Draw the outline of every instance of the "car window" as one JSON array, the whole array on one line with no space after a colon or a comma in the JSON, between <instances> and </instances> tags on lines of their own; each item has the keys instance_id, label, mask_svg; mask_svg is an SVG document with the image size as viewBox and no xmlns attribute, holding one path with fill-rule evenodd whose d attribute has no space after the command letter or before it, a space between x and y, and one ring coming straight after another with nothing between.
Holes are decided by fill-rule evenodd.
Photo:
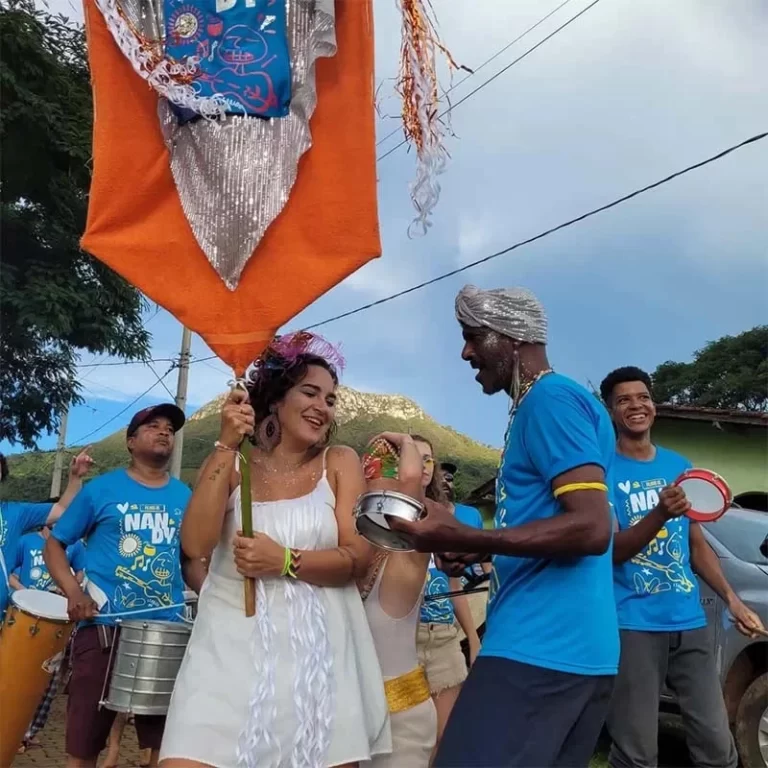
<instances>
[{"instance_id":1,"label":"car window","mask_svg":"<svg viewBox=\"0 0 768 768\"><path fill-rule=\"evenodd\" d=\"M746 562L758 564L768 564L768 558L761 551L760 546L768 534L768 513L732 508L728 513L714 523L705 524L706 529L737 558Z\"/></svg>"}]
</instances>

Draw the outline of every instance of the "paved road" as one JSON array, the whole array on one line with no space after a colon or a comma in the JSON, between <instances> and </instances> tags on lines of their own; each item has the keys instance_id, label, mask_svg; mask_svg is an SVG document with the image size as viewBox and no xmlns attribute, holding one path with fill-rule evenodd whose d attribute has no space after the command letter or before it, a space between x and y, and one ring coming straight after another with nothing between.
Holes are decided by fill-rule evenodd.
<instances>
[{"instance_id":1,"label":"paved road","mask_svg":"<svg viewBox=\"0 0 768 768\"><path fill-rule=\"evenodd\" d=\"M38 736L41 746L32 748L25 754L17 757L13 764L13 768L62 768L65 763L64 738L66 697L60 695L54 704L47 726ZM683 736L676 718L667 718L660 733L660 766L675 768L691 765L688 758ZM125 730L121 746L119 768L132 768L140 765L140 756L134 728L129 725ZM600 753L592 762L593 768L604 768L607 764L605 757L608 743L602 742Z\"/></svg>"},{"instance_id":2,"label":"paved road","mask_svg":"<svg viewBox=\"0 0 768 768\"><path fill-rule=\"evenodd\" d=\"M37 739L42 746L31 748L24 754L17 757L13 764L13 768L61 768L65 765L66 757L64 748L65 718L66 696L58 696L54 703L46 728L38 734ZM125 730L121 744L119 768L127 768L139 765L140 761L138 745L135 730L132 726L128 725Z\"/></svg>"}]
</instances>

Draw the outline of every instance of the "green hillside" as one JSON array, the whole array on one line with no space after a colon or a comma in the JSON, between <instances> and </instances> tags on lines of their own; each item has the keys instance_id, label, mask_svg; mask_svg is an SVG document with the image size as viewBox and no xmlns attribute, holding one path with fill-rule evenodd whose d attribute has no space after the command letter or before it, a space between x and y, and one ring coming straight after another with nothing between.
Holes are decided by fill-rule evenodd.
<instances>
[{"instance_id":1,"label":"green hillside","mask_svg":"<svg viewBox=\"0 0 768 768\"><path fill-rule=\"evenodd\" d=\"M399 396L370 395L342 388L338 416L339 426L336 441L350 446L360 452L372 436L383 431L408 432L425 436L434 443L438 460L450 460L458 465L457 488L460 498L495 474L499 451L478 443L448 427L438 424L411 401ZM41 500L48 498L55 452L27 452L9 457L11 476L2 486L2 499ZM192 486L198 468L210 452L218 435L220 397L190 417L184 431L184 447L181 478ZM101 473L125 465L127 461L124 432L122 430L93 445L92 454L97 472Z\"/></svg>"}]
</instances>

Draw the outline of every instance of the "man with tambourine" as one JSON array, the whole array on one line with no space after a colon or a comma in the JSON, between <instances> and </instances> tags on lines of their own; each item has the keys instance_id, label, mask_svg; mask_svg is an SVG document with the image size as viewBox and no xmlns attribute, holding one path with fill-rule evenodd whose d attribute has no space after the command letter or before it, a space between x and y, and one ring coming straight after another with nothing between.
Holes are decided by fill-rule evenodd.
<instances>
[{"instance_id":1,"label":"man with tambourine","mask_svg":"<svg viewBox=\"0 0 768 768\"><path fill-rule=\"evenodd\" d=\"M390 527L411 537L416 550L443 553L439 559L450 573L493 555L490 598L483 646L457 699L433 763L433 768L487 768L491 766L588 766L604 721L620 654L612 580L610 488L615 455L613 430L607 412L592 394L570 379L552 371L547 358L547 319L543 306L533 294L521 288L482 290L467 285L456 298L456 315L464 337L463 359L471 365L485 394L510 393L510 419L497 478L495 530L478 530L465 525L436 504L417 522L388 517Z\"/></svg>"},{"instance_id":2,"label":"man with tambourine","mask_svg":"<svg viewBox=\"0 0 768 768\"><path fill-rule=\"evenodd\" d=\"M752 638L763 628L759 617L738 598L724 576L716 553L710 548L697 521L717 519L730 505L730 492L722 479L707 470L694 470L686 458L651 442L651 430L656 414L649 375L636 367L624 367L611 372L601 384L601 395L610 411L617 433L613 496L617 524L613 551L615 588L621 641L620 665L607 723L613 742L608 762L614 768L636 768L657 765L658 706L665 680L680 702L689 750L695 765L736 768L737 755L728 720L705 614L701 606L696 573L723 599L739 631Z\"/></svg>"}]
</instances>

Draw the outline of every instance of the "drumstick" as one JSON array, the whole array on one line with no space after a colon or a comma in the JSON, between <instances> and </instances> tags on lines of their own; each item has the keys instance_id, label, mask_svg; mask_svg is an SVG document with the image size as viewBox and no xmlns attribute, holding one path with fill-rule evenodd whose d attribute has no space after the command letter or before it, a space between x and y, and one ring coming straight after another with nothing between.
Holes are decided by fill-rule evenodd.
<instances>
[{"instance_id":1,"label":"drumstick","mask_svg":"<svg viewBox=\"0 0 768 768\"><path fill-rule=\"evenodd\" d=\"M243 465L241 469L241 521L243 536L253 538L252 506L251 495L250 470L252 448L250 440L246 437L241 444L240 451L243 458ZM245 576L244 585L244 604L246 617L254 617L256 608L255 603L256 598L255 591L255 580Z\"/></svg>"},{"instance_id":2,"label":"drumstick","mask_svg":"<svg viewBox=\"0 0 768 768\"><path fill-rule=\"evenodd\" d=\"M434 601L440 599L456 597L476 593L485 592L489 592L489 587L477 587L469 589L452 591L441 593L431 594L425 595L424 602Z\"/></svg>"}]
</instances>

